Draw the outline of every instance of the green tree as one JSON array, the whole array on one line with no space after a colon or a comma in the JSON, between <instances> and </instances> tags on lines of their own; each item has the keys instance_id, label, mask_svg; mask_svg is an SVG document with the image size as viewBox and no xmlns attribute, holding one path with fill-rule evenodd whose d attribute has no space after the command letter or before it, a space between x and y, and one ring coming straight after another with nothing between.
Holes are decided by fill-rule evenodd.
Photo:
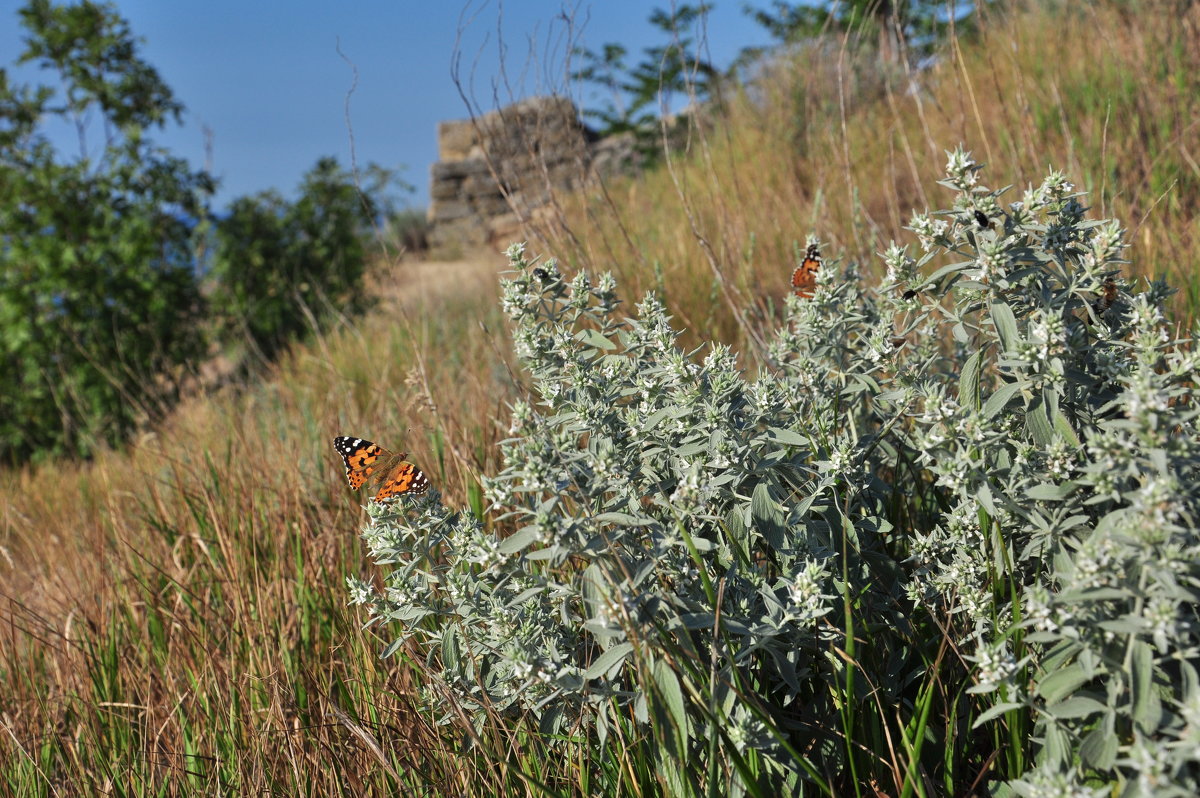
<instances>
[{"instance_id":1,"label":"green tree","mask_svg":"<svg viewBox=\"0 0 1200 798\"><path fill-rule=\"evenodd\" d=\"M392 173L377 166L368 167L366 184L360 191L353 174L341 168L333 158L323 158L304 176L297 201L289 203L273 190L235 200L227 216L216 223L216 249L211 273L215 281L213 304L221 309L222 337L228 342L246 341L265 358L272 358L289 342L299 337L332 311L362 306L361 284L366 262L366 242L371 225L391 212L386 190L394 180Z\"/></svg>"},{"instance_id":2,"label":"green tree","mask_svg":"<svg viewBox=\"0 0 1200 798\"><path fill-rule=\"evenodd\" d=\"M628 49L617 43L605 43L599 52L584 48L575 49L582 66L571 74L572 79L590 84L599 91L600 105L584 110L584 115L596 120L601 136L632 131L652 147L657 131L658 110L671 95L694 96L698 102L706 102L719 96L721 73L713 64L699 55L697 30L711 6L707 4L693 5L684 3L668 10L654 9L649 18L649 23L667 38L667 43L644 48L640 62L631 66L627 63Z\"/></svg>"},{"instance_id":3,"label":"green tree","mask_svg":"<svg viewBox=\"0 0 1200 798\"><path fill-rule=\"evenodd\" d=\"M919 52L925 50L949 24L954 13L960 15L969 9L965 3L963 10L947 10L947 4L941 0L844 0L828 3L794 3L783 0L773 0L766 9L745 2L742 9L780 42L791 43L829 31L853 31L877 36L880 58L893 64L901 59L907 47Z\"/></svg>"},{"instance_id":4,"label":"green tree","mask_svg":"<svg viewBox=\"0 0 1200 798\"><path fill-rule=\"evenodd\" d=\"M89 454L99 445L117 443L146 418L152 418L177 397L185 365L203 352L203 340L196 328L203 309L196 282L193 232L214 186L209 176L154 146L144 133L179 120L183 108L152 66L139 57L139 42L111 5L89 2L68 5L32 0L18 12L27 34L18 63L31 63L57 74L61 88L17 84L0 68L0 461L19 462L43 453ZM46 134L46 125L65 122L79 129L80 154L70 159L56 150ZM88 143L89 121L100 123L102 140Z\"/></svg>"}]
</instances>

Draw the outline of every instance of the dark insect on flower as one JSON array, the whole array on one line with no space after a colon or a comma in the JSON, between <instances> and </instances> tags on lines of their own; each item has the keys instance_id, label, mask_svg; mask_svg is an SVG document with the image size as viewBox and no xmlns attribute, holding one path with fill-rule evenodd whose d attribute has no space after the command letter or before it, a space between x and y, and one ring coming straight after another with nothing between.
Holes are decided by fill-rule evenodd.
<instances>
[{"instance_id":1,"label":"dark insect on flower","mask_svg":"<svg viewBox=\"0 0 1200 798\"><path fill-rule=\"evenodd\" d=\"M905 300L909 300L917 295L918 291L914 289L910 289L903 292L902 297Z\"/></svg>"},{"instance_id":2,"label":"dark insect on flower","mask_svg":"<svg viewBox=\"0 0 1200 798\"><path fill-rule=\"evenodd\" d=\"M984 213L977 209L974 212L974 218L979 227L985 229L990 227L990 221Z\"/></svg>"},{"instance_id":3,"label":"dark insect on flower","mask_svg":"<svg viewBox=\"0 0 1200 798\"><path fill-rule=\"evenodd\" d=\"M551 278L548 272L544 269L540 267L536 267L532 273L537 279L543 283L549 283Z\"/></svg>"}]
</instances>

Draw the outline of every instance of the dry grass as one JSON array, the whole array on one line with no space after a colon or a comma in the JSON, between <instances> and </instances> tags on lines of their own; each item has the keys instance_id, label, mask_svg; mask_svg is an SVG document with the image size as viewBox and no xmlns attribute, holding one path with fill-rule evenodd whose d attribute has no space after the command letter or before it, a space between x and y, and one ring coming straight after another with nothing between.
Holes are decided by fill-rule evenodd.
<instances>
[{"instance_id":1,"label":"dry grass","mask_svg":"<svg viewBox=\"0 0 1200 798\"><path fill-rule=\"evenodd\" d=\"M190 401L151 436L95 460L0 474L0 792L28 794L381 794L416 785L459 794L500 794L513 785L511 775L488 764L503 756L465 756L417 710L418 670L376 658L377 643L345 605L344 576L362 572L358 499L347 494L329 439L352 433L408 450L453 505L478 503L477 478L494 469L495 445L513 388L491 269L460 266L397 284L391 275L378 282L381 309L296 349L258 382ZM945 48L936 66L917 76L881 71L868 46L854 40L828 41L779 65L757 92L734 101L725 122L696 128L688 153L659 170L568 202L565 219L529 231L536 250L559 256L568 267L617 271L626 299L657 287L695 339L745 343L772 317L806 233L819 234L829 255L870 263L889 240L902 240L910 210L936 206L945 150L961 142L991 164L985 175L989 185L1036 183L1052 164L1090 193L1099 213L1118 216L1133 233L1133 273L1166 276L1183 289L1180 308L1194 316L1200 289L1195 273L1200 176L1200 58L1196 8L1178 20L1159 2L1135 14L1102 3L1048 17L1045 11L991 12L978 39Z\"/></svg>"},{"instance_id":2,"label":"dry grass","mask_svg":"<svg viewBox=\"0 0 1200 798\"><path fill-rule=\"evenodd\" d=\"M53 785L67 794L150 790L154 783L201 790L338 792L348 785L393 789L396 783L365 740L380 740L392 768L417 784L436 780L453 765L439 766L439 738L416 717L411 670L377 660L378 646L346 604L342 580L363 570L365 558L357 537L361 498L348 493L330 441L335 434L370 435L409 449L450 501L462 505L489 461L496 430L486 419L502 416L509 374L495 354L508 348L495 313L495 262L471 264L408 264L385 278L378 312L295 350L259 382L186 403L162 428L122 452L110 452L91 462L2 475L4 562L0 572L0 754L13 792L20 785Z\"/></svg>"},{"instance_id":3,"label":"dry grass","mask_svg":"<svg viewBox=\"0 0 1200 798\"><path fill-rule=\"evenodd\" d=\"M669 167L572 200L557 224L543 224L536 232L547 248L578 268L615 270L628 297L654 287L666 295L671 308L698 337L744 343L785 293L797 250L810 232L826 243L826 256L859 262L868 274L879 268L877 255L893 240L905 242L911 213L941 206L948 194L933 183L943 175L947 151L961 143L986 164L985 183L1015 188L1004 199L1016 201L1025 186L1039 183L1050 167L1059 168L1087 195L1097 214L1120 218L1133 241L1131 274L1166 278L1182 290L1176 309L1189 316L1200 300L1200 282L1195 275L1200 179L1200 7L1177 16L1171 2L1073 4L1063 11L990 9L979 34L941 49L936 64L921 73L882 68L870 48L851 38L821 42L776 65L759 87L731 102L725 121L694 124L689 147Z\"/></svg>"}]
</instances>

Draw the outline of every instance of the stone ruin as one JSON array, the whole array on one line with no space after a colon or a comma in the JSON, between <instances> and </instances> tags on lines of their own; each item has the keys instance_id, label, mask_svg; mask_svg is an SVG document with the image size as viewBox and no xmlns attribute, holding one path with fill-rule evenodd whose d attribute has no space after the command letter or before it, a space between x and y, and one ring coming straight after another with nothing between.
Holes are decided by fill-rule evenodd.
<instances>
[{"instance_id":1,"label":"stone ruin","mask_svg":"<svg viewBox=\"0 0 1200 798\"><path fill-rule=\"evenodd\" d=\"M440 122L438 126L439 161L431 167L431 199L428 211L430 247L436 251L502 246L521 238L521 226L545 207L555 193L580 188L588 179L631 169L639 160L632 135L600 138L582 123L575 104L565 97L539 97L528 99L473 119Z\"/></svg>"}]
</instances>

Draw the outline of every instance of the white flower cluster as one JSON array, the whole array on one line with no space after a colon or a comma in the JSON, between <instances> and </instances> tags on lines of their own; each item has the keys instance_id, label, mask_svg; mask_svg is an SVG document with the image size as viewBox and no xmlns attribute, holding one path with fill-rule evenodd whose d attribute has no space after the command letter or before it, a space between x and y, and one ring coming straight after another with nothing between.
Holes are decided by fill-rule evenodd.
<instances>
[{"instance_id":1,"label":"white flower cluster","mask_svg":"<svg viewBox=\"0 0 1200 798\"><path fill-rule=\"evenodd\" d=\"M787 585L789 604L786 615L789 620L802 627L812 626L819 619L830 613L832 609L829 603L836 596L825 592L824 588L830 576L824 562L809 558L805 560L802 567L798 570Z\"/></svg>"},{"instance_id":2,"label":"white flower cluster","mask_svg":"<svg viewBox=\"0 0 1200 798\"><path fill-rule=\"evenodd\" d=\"M1004 684L1008 683L1017 670L1017 662L1005 644L1003 642L995 644L982 643L977 647L975 656L969 657L975 664L976 689L981 691L994 690Z\"/></svg>"},{"instance_id":3,"label":"white flower cluster","mask_svg":"<svg viewBox=\"0 0 1200 798\"><path fill-rule=\"evenodd\" d=\"M940 246L944 246L949 243L948 233L950 228L949 223L944 220L931 220L927 214L914 214L909 223L909 228L917 235L919 244L923 250L928 251Z\"/></svg>"},{"instance_id":4,"label":"white flower cluster","mask_svg":"<svg viewBox=\"0 0 1200 798\"><path fill-rule=\"evenodd\" d=\"M948 159L945 169L947 177L947 181L960 191L969 192L978 183L978 172L982 167L974 161L970 153L960 147L952 151L947 152Z\"/></svg>"},{"instance_id":5,"label":"white flower cluster","mask_svg":"<svg viewBox=\"0 0 1200 798\"><path fill-rule=\"evenodd\" d=\"M1021 713L1029 772L1006 774L1012 795L1090 796L1096 783L1136 784L1149 796L1175 782L1200 791L1200 535L1200 448L1197 337L1174 341L1163 308L1169 289L1157 283L1138 293L1118 273L1126 243L1117 222L1090 222L1069 181L1057 172L1005 208L980 180L980 166L962 148L948 154L945 182L959 193L951 210L911 217L920 259L893 243L882 256L888 274L876 295L859 286L855 268L824 261L814 297L788 296L785 322L765 347L768 367L747 381L734 351L719 343L683 352L665 304L651 293L625 319L612 275L564 277L553 261L536 267L517 246L501 300L533 395L514 403L501 473L481 478L489 521L443 508L437 495L373 509L365 535L373 559L389 566L385 589L348 579L349 598L398 635L431 648L460 707L478 720L511 711L581 738L615 719L653 722L646 707L683 651L706 665L672 677L710 680L688 687L707 701L704 712L688 712L689 745L751 745L779 774L800 772L788 751L804 751L816 773L846 772L846 740L809 719L840 716L846 705L846 652L864 636L852 663L887 706L914 707L920 687L893 683L896 673L928 673L933 695L969 696L949 711ZM722 703L732 684L753 700ZM640 680L649 668L663 681L651 690ZM957 656L936 656L948 641Z\"/></svg>"}]
</instances>

